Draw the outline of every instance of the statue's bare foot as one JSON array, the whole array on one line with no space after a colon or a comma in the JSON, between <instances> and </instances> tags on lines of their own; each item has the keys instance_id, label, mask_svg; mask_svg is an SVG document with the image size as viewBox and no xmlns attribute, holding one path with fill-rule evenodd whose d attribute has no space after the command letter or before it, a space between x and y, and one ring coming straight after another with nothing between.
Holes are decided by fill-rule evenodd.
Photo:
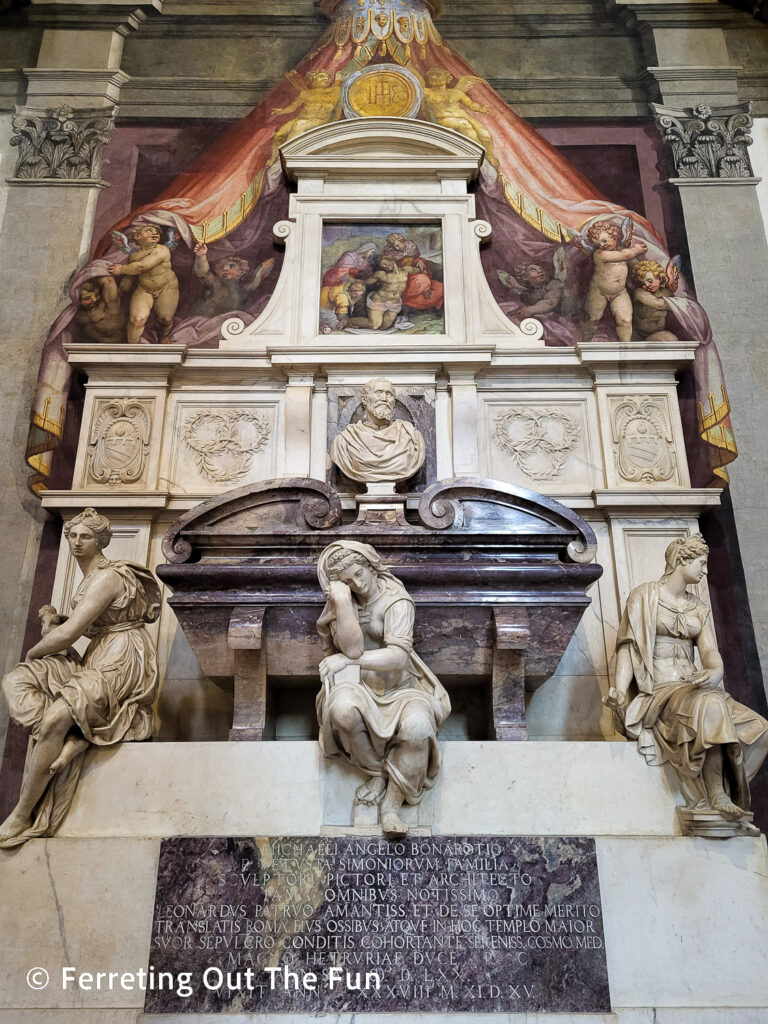
<instances>
[{"instance_id":1,"label":"statue's bare foot","mask_svg":"<svg viewBox=\"0 0 768 1024\"><path fill-rule=\"evenodd\" d=\"M384 836L393 839L397 839L404 838L408 833L408 825L393 811L383 811L381 818L381 825Z\"/></svg>"},{"instance_id":2,"label":"statue's bare foot","mask_svg":"<svg viewBox=\"0 0 768 1024\"><path fill-rule=\"evenodd\" d=\"M79 754L86 750L90 744L84 737L76 737L72 736L67 738L58 757L52 762L49 768L49 772L53 774L60 771L65 767Z\"/></svg>"},{"instance_id":3,"label":"statue's bare foot","mask_svg":"<svg viewBox=\"0 0 768 1024\"><path fill-rule=\"evenodd\" d=\"M0 827L0 841L10 839L26 831L31 826L31 818L22 814L15 809L5 820Z\"/></svg>"},{"instance_id":4,"label":"statue's bare foot","mask_svg":"<svg viewBox=\"0 0 768 1024\"><path fill-rule=\"evenodd\" d=\"M743 809L735 804L724 795L716 797L711 802L712 809L716 811L728 820L737 820L743 817L744 813Z\"/></svg>"},{"instance_id":5,"label":"statue's bare foot","mask_svg":"<svg viewBox=\"0 0 768 1024\"><path fill-rule=\"evenodd\" d=\"M360 804L370 806L375 806L381 803L386 789L386 780L382 777L375 776L369 779L357 788L355 798L355 804Z\"/></svg>"}]
</instances>

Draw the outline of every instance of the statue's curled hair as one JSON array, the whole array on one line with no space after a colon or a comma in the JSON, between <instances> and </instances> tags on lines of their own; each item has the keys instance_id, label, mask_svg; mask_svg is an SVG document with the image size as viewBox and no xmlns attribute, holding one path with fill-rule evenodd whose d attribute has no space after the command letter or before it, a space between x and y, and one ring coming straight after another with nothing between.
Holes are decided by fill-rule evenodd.
<instances>
[{"instance_id":1,"label":"statue's curled hair","mask_svg":"<svg viewBox=\"0 0 768 1024\"><path fill-rule=\"evenodd\" d=\"M680 564L688 564L703 555L708 555L709 549L701 534L696 534L689 537L678 538L667 547L665 554L665 576L670 575Z\"/></svg>"},{"instance_id":2,"label":"statue's curled hair","mask_svg":"<svg viewBox=\"0 0 768 1024\"><path fill-rule=\"evenodd\" d=\"M76 525L83 525L87 527L94 533L100 550L104 549L112 539L112 531L109 519L99 513L93 508L87 508L65 523L63 528L64 536L68 537L72 527Z\"/></svg>"}]
</instances>

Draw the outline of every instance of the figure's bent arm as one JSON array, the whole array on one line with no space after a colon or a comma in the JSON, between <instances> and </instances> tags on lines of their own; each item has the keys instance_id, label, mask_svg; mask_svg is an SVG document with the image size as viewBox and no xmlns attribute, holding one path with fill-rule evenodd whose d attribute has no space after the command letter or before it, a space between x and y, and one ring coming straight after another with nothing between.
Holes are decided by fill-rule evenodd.
<instances>
[{"instance_id":1,"label":"figure's bent arm","mask_svg":"<svg viewBox=\"0 0 768 1024\"><path fill-rule=\"evenodd\" d=\"M271 111L272 116L279 116L290 113L298 109L305 101L301 93L300 93L289 106L281 108L275 108Z\"/></svg>"},{"instance_id":2,"label":"figure's bent arm","mask_svg":"<svg viewBox=\"0 0 768 1024\"><path fill-rule=\"evenodd\" d=\"M196 255L194 261L194 271L198 279L207 283L213 278L209 263L205 255Z\"/></svg>"},{"instance_id":3,"label":"figure's bent arm","mask_svg":"<svg viewBox=\"0 0 768 1024\"><path fill-rule=\"evenodd\" d=\"M353 605L351 595L347 598L334 600L336 616L336 631L334 641L340 653L353 660L357 660L364 652L364 639Z\"/></svg>"},{"instance_id":4,"label":"figure's bent arm","mask_svg":"<svg viewBox=\"0 0 768 1024\"><path fill-rule=\"evenodd\" d=\"M633 297L637 303L659 310L667 310L669 307L664 297L652 294L642 289L637 289Z\"/></svg>"},{"instance_id":5,"label":"figure's bent arm","mask_svg":"<svg viewBox=\"0 0 768 1024\"><path fill-rule=\"evenodd\" d=\"M371 670L379 672L388 672L402 670L408 662L409 655L407 651L396 645L389 645L383 648L365 651L355 659L362 669Z\"/></svg>"},{"instance_id":6,"label":"figure's bent arm","mask_svg":"<svg viewBox=\"0 0 768 1024\"><path fill-rule=\"evenodd\" d=\"M539 301L534 304L526 305L529 315L534 315L553 311L559 302L561 295L561 289L556 289L548 288L546 293Z\"/></svg>"},{"instance_id":7,"label":"figure's bent arm","mask_svg":"<svg viewBox=\"0 0 768 1024\"><path fill-rule=\"evenodd\" d=\"M109 305L119 300L119 291L118 286L115 280L112 276L103 276L98 279L104 301Z\"/></svg>"},{"instance_id":8,"label":"figure's bent arm","mask_svg":"<svg viewBox=\"0 0 768 1024\"><path fill-rule=\"evenodd\" d=\"M634 677L629 643L625 643L618 648L614 683L614 687L618 692L624 702L626 702L628 691Z\"/></svg>"},{"instance_id":9,"label":"figure's bent arm","mask_svg":"<svg viewBox=\"0 0 768 1024\"><path fill-rule=\"evenodd\" d=\"M594 259L596 263L604 262L613 263L629 262L636 258L638 253L633 248L621 250L596 250L594 254Z\"/></svg>"},{"instance_id":10,"label":"figure's bent arm","mask_svg":"<svg viewBox=\"0 0 768 1024\"><path fill-rule=\"evenodd\" d=\"M166 246L162 245L158 245L142 259L121 265L121 275L137 276L146 271L154 268L165 262L170 262L170 253Z\"/></svg>"},{"instance_id":11,"label":"figure's bent arm","mask_svg":"<svg viewBox=\"0 0 768 1024\"><path fill-rule=\"evenodd\" d=\"M27 654L27 660L65 651L69 646L82 636L85 631L111 603L119 595L121 588L121 580L114 571L104 570L90 586L87 594L70 617L64 622L50 630Z\"/></svg>"},{"instance_id":12,"label":"figure's bent arm","mask_svg":"<svg viewBox=\"0 0 768 1024\"><path fill-rule=\"evenodd\" d=\"M712 627L711 620L707 620L696 642L703 667L711 672L710 682L716 684L722 681L724 673L724 665L718 649L715 635Z\"/></svg>"}]
</instances>

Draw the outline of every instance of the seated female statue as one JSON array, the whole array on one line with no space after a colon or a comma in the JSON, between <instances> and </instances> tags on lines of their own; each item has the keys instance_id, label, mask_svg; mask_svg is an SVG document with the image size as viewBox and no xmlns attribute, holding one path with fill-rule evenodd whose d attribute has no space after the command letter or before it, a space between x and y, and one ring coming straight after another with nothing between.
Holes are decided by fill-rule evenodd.
<instances>
[{"instance_id":1,"label":"seated female statue","mask_svg":"<svg viewBox=\"0 0 768 1024\"><path fill-rule=\"evenodd\" d=\"M155 651L144 625L157 619L160 607L160 586L150 571L134 563L107 560L101 553L112 537L109 520L92 509L87 509L65 524L64 533L84 578L72 599L73 612L69 617L57 616L54 609L43 609L43 638L29 650L26 659L7 674L1 684L15 722L31 730L33 743L28 757L18 804L0 827L0 846L16 846L33 837L54 834L70 807L83 766L84 756L90 745L107 746L125 740L145 740L151 736L154 722L152 707L158 690ZM83 635L91 639L83 659L69 646Z\"/></svg>"},{"instance_id":2,"label":"seated female statue","mask_svg":"<svg viewBox=\"0 0 768 1024\"><path fill-rule=\"evenodd\" d=\"M670 764L675 770L688 807L701 810L713 809L726 819L739 822L750 807L749 783L768 753L768 723L760 715L734 700L723 687L724 667L717 645L709 608L687 588L700 582L705 575L708 549L701 535L676 540L666 550L666 568L661 580L636 587L629 596L618 634L615 683L604 702L622 716L627 737L636 740L640 751L650 765ZM632 682L636 685L637 695L627 703ZM697 649L702 667L697 669L693 655ZM744 831L754 831L745 821Z\"/></svg>"},{"instance_id":3,"label":"seated female statue","mask_svg":"<svg viewBox=\"0 0 768 1024\"><path fill-rule=\"evenodd\" d=\"M450 701L442 685L413 650L414 603L400 582L385 568L372 546L351 541L332 543L321 554L317 572L328 602L317 624L325 656L319 667L323 686L316 700L321 746L326 756L343 756L370 778L357 790L356 803L381 804L382 831L391 837L405 836L408 827L398 815L403 803L418 804L425 790L434 784L441 764L437 735L450 710ZM334 681L338 672L350 665L360 666L360 682Z\"/></svg>"}]
</instances>

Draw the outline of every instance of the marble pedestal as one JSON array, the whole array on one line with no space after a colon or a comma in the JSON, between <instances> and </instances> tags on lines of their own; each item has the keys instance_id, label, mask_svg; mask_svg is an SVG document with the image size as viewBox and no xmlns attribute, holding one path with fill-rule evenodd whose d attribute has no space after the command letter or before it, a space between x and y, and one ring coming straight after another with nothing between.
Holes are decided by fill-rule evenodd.
<instances>
[{"instance_id":1,"label":"marble pedestal","mask_svg":"<svg viewBox=\"0 0 768 1024\"><path fill-rule=\"evenodd\" d=\"M436 835L578 835L595 836L613 1013L589 1016L537 1014L357 1015L357 1024L397 1024L522 1022L609 1024L763 1024L768 1020L768 934L764 926L768 892L768 854L764 837L723 841L675 837L674 799L661 773L650 772L631 745L619 743L455 743L444 743L443 783L428 798L432 805L419 827ZM73 808L56 839L32 841L17 851L0 851L0 896L4 925L0 938L0 1024L132 1024L152 1020L170 1024L209 1021L309 1024L309 1016L142 1016L143 993L127 991L61 991L61 968L70 965L81 971L134 971L147 965L160 838L178 835L350 835L356 830L329 823L336 805L349 807L346 788L355 784L333 765L323 766L316 743L126 745L92 755ZM25 979L31 967L44 967L52 978L47 988L34 992ZM332 1024L351 1024L349 1014L311 1017ZM374 826L362 826L357 834L374 833Z\"/></svg>"}]
</instances>

